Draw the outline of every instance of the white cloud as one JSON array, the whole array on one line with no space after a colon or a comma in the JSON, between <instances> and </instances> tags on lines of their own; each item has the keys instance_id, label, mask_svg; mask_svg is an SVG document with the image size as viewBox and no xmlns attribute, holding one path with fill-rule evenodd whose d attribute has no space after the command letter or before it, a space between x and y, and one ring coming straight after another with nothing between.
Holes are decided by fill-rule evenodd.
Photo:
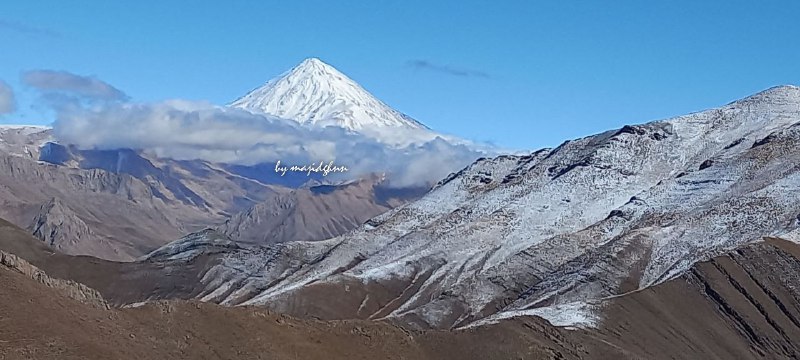
<instances>
[{"instance_id":1,"label":"white cloud","mask_svg":"<svg viewBox=\"0 0 800 360\"><path fill-rule=\"evenodd\" d=\"M50 92L54 91L74 93L74 94L93 99L106 100L123 100L128 98L125 93L111 85L94 77L82 76L63 71L43 70L35 70L26 72L21 76L24 83L41 91Z\"/></svg>"},{"instance_id":2,"label":"white cloud","mask_svg":"<svg viewBox=\"0 0 800 360\"><path fill-rule=\"evenodd\" d=\"M388 172L393 174L392 183L400 186L434 182L467 165L482 154L460 145L452 145L440 139L421 145L412 145L401 148L389 147L374 140L339 128L308 128L291 121L205 103L181 101L166 101L152 104L120 103L107 103L92 106L76 105L58 108L58 117L54 124L54 134L61 142L75 145L83 149L106 149L127 148L140 149L153 152L159 156L182 160L201 159L216 162L250 165L280 160L285 164L307 165L313 163L333 161L350 169L352 175L374 172Z\"/></svg>"},{"instance_id":3,"label":"white cloud","mask_svg":"<svg viewBox=\"0 0 800 360\"><path fill-rule=\"evenodd\" d=\"M203 102L172 100L153 103L138 103L119 101L117 96L105 96L106 100L98 99L96 91L87 91L83 86L42 86L43 95L56 112L57 118L53 125L55 137L62 143L75 145L82 149L108 149L129 148L152 152L159 156L181 160L200 159L216 162L247 165L279 161L285 165L309 165L313 163L334 161L336 165L350 168L349 176L378 172L390 172L392 185L405 186L435 182L473 162L476 158L486 155L463 145L456 145L438 138L425 142L400 147L386 145L374 139L335 127L307 127L296 122ZM64 96L53 102L48 90L53 88ZM79 97L89 97L91 101L84 101Z\"/></svg>"}]
</instances>

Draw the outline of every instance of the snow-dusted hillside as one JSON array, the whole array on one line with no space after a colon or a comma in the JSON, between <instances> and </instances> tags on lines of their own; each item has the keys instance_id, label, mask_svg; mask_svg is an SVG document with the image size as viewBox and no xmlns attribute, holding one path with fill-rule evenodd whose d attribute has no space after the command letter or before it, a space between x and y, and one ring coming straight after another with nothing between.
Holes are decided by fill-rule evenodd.
<instances>
[{"instance_id":1,"label":"snow-dusted hillside","mask_svg":"<svg viewBox=\"0 0 800 360\"><path fill-rule=\"evenodd\" d=\"M424 198L374 218L355 231L320 243L293 242L265 248L232 251L204 274L202 299L227 304L265 304L285 312L330 317L392 318L421 327L459 327L494 318L529 313L550 317L565 326L572 318L585 325L597 303L604 298L647 287L682 273L694 263L769 235L784 235L800 227L800 88L783 85L719 108L643 125L630 126L565 143L554 149L544 149L526 156L505 156L481 160L444 180Z\"/></svg>"},{"instance_id":2,"label":"snow-dusted hillside","mask_svg":"<svg viewBox=\"0 0 800 360\"><path fill-rule=\"evenodd\" d=\"M405 145L433 140L438 136L450 140L456 140L429 130L426 126L380 101L355 82L333 67L315 58L309 58L287 72L271 80L231 103L230 106L293 120L305 125L322 127L332 126L363 134L391 145ZM463 139L455 142L462 143Z\"/></svg>"},{"instance_id":3,"label":"snow-dusted hillside","mask_svg":"<svg viewBox=\"0 0 800 360\"><path fill-rule=\"evenodd\" d=\"M52 131L49 127L37 125L0 125L0 153L6 153L15 156L28 157L26 158L38 159L40 147L46 142L52 140Z\"/></svg>"}]
</instances>

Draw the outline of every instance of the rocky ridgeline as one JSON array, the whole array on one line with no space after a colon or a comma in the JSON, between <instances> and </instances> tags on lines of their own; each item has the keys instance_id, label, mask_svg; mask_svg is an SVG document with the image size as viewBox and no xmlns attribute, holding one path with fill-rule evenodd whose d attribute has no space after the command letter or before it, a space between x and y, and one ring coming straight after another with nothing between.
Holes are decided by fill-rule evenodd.
<instances>
[{"instance_id":1,"label":"rocky ridgeline","mask_svg":"<svg viewBox=\"0 0 800 360\"><path fill-rule=\"evenodd\" d=\"M75 281L52 278L39 268L29 263L25 260L13 254L8 253L4 251L0 251L0 265L4 266L7 270L16 271L51 288L57 289L68 297L86 304L106 309L110 308L99 292Z\"/></svg>"}]
</instances>

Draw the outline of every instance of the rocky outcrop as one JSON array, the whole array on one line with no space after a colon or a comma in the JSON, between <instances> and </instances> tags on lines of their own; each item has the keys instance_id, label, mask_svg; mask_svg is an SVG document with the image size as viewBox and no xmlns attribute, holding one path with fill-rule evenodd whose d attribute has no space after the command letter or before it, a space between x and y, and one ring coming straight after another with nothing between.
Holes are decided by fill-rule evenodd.
<instances>
[{"instance_id":1,"label":"rocky outcrop","mask_svg":"<svg viewBox=\"0 0 800 360\"><path fill-rule=\"evenodd\" d=\"M86 224L57 198L53 198L41 206L33 220L32 231L33 235L58 250L67 253L71 253L71 249L75 248L82 241L95 241L99 240L97 237Z\"/></svg>"},{"instance_id":2,"label":"rocky outcrop","mask_svg":"<svg viewBox=\"0 0 800 360\"><path fill-rule=\"evenodd\" d=\"M84 285L71 280L56 279L49 276L43 271L17 256L0 250L0 264L8 270L16 271L38 282L56 290L68 297L85 304L108 309L108 305L97 290L92 289Z\"/></svg>"}]
</instances>

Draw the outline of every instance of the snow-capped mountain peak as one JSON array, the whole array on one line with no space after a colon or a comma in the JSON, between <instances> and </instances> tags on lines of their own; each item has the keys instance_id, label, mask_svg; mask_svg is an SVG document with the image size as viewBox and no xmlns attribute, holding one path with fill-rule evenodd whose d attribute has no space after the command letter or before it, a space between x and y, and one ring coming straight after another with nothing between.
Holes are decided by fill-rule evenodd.
<instances>
[{"instance_id":1,"label":"snow-capped mountain peak","mask_svg":"<svg viewBox=\"0 0 800 360\"><path fill-rule=\"evenodd\" d=\"M293 120L305 125L322 126L335 126L362 133L378 132L393 129L428 130L425 126L412 118L391 108L373 96L354 81L333 67L316 58L308 58L292 69L231 103L230 106L267 114Z\"/></svg>"}]
</instances>

